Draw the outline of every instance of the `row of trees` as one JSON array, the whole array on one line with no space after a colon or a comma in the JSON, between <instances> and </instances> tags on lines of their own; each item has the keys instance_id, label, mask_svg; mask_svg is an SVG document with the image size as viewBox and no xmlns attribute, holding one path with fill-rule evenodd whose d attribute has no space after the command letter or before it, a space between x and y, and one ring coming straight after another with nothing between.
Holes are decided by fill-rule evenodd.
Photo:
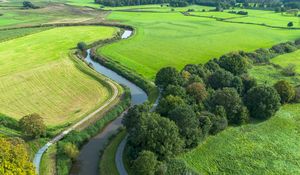
<instances>
[{"instance_id":1,"label":"row of trees","mask_svg":"<svg viewBox=\"0 0 300 175\"><path fill-rule=\"evenodd\" d=\"M248 57L244 52L237 52L224 55L219 58L211 60L203 65L188 64L180 72L172 67L166 67L161 69L156 76L155 83L162 91L162 97L154 113L150 112L150 106L146 104L131 108L125 117L123 122L127 129L129 134L128 140L129 152L136 174L154 174L159 172L163 174L168 174L169 169L168 160L174 160L174 156L187 149L194 148L206 138L210 134L214 135L223 130L229 125L239 125L247 123L252 119L263 120L269 119L272 116L279 110L281 104L288 103L294 101L296 96L294 87L285 81L278 81L274 86L258 85L255 79L251 77L247 74L247 70L251 66L253 58ZM281 48L286 48L285 44L270 49L276 52L281 52ZM152 166L147 168L141 165L151 162ZM184 171L191 171L184 166L183 166Z\"/></svg>"}]
</instances>

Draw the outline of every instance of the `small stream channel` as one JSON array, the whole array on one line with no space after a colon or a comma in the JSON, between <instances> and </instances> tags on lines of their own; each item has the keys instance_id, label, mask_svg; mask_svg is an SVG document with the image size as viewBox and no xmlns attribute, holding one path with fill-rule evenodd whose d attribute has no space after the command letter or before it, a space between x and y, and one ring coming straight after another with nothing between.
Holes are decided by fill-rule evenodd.
<instances>
[{"instance_id":1,"label":"small stream channel","mask_svg":"<svg viewBox=\"0 0 300 175\"><path fill-rule=\"evenodd\" d=\"M96 136L89 140L89 142L84 145L80 151L80 153L74 166L73 166L71 174L74 175L98 175L99 161L99 154L100 150L104 149L106 144L111 136L116 133L119 127L122 126L122 115L121 115L107 126L103 131ZM109 78L118 83L126 86L130 89L131 97L131 105L135 105L144 103L148 98L147 94L143 90L133 83L109 69L92 60L90 56L90 50L88 50L87 56L85 59L88 63L92 65L95 70L101 74L102 74ZM125 30L121 37L122 39L126 39L131 36L133 32L129 30Z\"/></svg>"}]
</instances>

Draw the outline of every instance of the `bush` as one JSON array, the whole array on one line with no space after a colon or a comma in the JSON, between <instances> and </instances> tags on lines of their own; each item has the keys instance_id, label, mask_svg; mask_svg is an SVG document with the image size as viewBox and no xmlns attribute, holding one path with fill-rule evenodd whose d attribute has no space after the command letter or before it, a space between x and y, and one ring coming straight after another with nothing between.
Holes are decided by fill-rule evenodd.
<instances>
[{"instance_id":1,"label":"bush","mask_svg":"<svg viewBox=\"0 0 300 175\"><path fill-rule=\"evenodd\" d=\"M295 102L299 103L300 101L300 87L299 86L295 88L295 100L294 98Z\"/></svg>"},{"instance_id":2,"label":"bush","mask_svg":"<svg viewBox=\"0 0 300 175\"><path fill-rule=\"evenodd\" d=\"M287 67L283 68L282 73L284 76L295 76L296 74L296 65L294 64L289 64Z\"/></svg>"},{"instance_id":3,"label":"bush","mask_svg":"<svg viewBox=\"0 0 300 175\"><path fill-rule=\"evenodd\" d=\"M166 175L196 175L198 174L194 172L187 167L186 163L182 160L175 159L171 159L166 162L167 167L167 171Z\"/></svg>"},{"instance_id":4,"label":"bush","mask_svg":"<svg viewBox=\"0 0 300 175\"><path fill-rule=\"evenodd\" d=\"M74 159L75 161L79 153L79 151L76 145L73 144L69 142L67 142L64 146L64 152L68 157L74 161Z\"/></svg>"},{"instance_id":5,"label":"bush","mask_svg":"<svg viewBox=\"0 0 300 175\"><path fill-rule=\"evenodd\" d=\"M190 84L187 88L187 93L196 100L197 103L201 103L202 102L207 98L208 94L206 90L205 85L202 83L195 83L197 82Z\"/></svg>"},{"instance_id":6,"label":"bush","mask_svg":"<svg viewBox=\"0 0 300 175\"><path fill-rule=\"evenodd\" d=\"M168 116L170 111L174 109L178 106L186 105L185 104L185 103L183 99L177 96L174 96L170 95L166 97L161 99L157 107L156 111L159 113L163 116L167 117Z\"/></svg>"},{"instance_id":7,"label":"bush","mask_svg":"<svg viewBox=\"0 0 300 175\"><path fill-rule=\"evenodd\" d=\"M200 113L200 118L206 118L208 117L211 123L211 127L209 129L209 133L214 135L223 130L228 126L228 122L226 116L226 112L222 106L218 106L215 111L218 112L223 112L223 114L215 114L208 112L205 111ZM224 110L222 111L217 111L219 110Z\"/></svg>"},{"instance_id":8,"label":"bush","mask_svg":"<svg viewBox=\"0 0 300 175\"><path fill-rule=\"evenodd\" d=\"M231 87L232 82L234 78L233 74L223 69L219 69L221 70L218 70L208 77L208 84L214 89L218 89L226 87Z\"/></svg>"},{"instance_id":9,"label":"bush","mask_svg":"<svg viewBox=\"0 0 300 175\"><path fill-rule=\"evenodd\" d=\"M86 43L84 42L80 42L77 44L77 48L82 51L86 51L88 47Z\"/></svg>"},{"instance_id":10,"label":"bush","mask_svg":"<svg viewBox=\"0 0 300 175\"><path fill-rule=\"evenodd\" d=\"M290 85L290 83L284 80L280 80L282 81L278 81L274 86L274 87L277 91L280 97L281 101L282 104L287 103L293 100L295 96L295 91L292 85Z\"/></svg>"},{"instance_id":11,"label":"bush","mask_svg":"<svg viewBox=\"0 0 300 175\"><path fill-rule=\"evenodd\" d=\"M34 5L32 2L28 1L24 1L23 3L23 7L25 8L29 8L36 9L40 7Z\"/></svg>"},{"instance_id":12,"label":"bush","mask_svg":"<svg viewBox=\"0 0 300 175\"><path fill-rule=\"evenodd\" d=\"M250 113L251 117L259 119L267 119L274 115L276 111L278 111L280 107L280 97L275 88L266 86L258 86L251 88L248 92L245 98L245 103Z\"/></svg>"},{"instance_id":13,"label":"bush","mask_svg":"<svg viewBox=\"0 0 300 175\"><path fill-rule=\"evenodd\" d=\"M171 67L166 67L161 69L160 69L158 73L156 74L155 83L157 86L163 89L167 87L169 85L182 85L183 81L183 79L179 73L175 68Z\"/></svg>"},{"instance_id":14,"label":"bush","mask_svg":"<svg viewBox=\"0 0 300 175\"><path fill-rule=\"evenodd\" d=\"M293 27L294 26L293 22L290 22L286 25L289 27Z\"/></svg>"},{"instance_id":15,"label":"bush","mask_svg":"<svg viewBox=\"0 0 300 175\"><path fill-rule=\"evenodd\" d=\"M248 12L244 11L238 11L237 14L242 15L248 15Z\"/></svg>"},{"instance_id":16,"label":"bush","mask_svg":"<svg viewBox=\"0 0 300 175\"><path fill-rule=\"evenodd\" d=\"M223 55L219 60L219 64L221 68L223 68L228 71L235 75L239 75L247 72L247 62L246 58L242 56L238 53L228 53L230 54Z\"/></svg>"},{"instance_id":17,"label":"bush","mask_svg":"<svg viewBox=\"0 0 300 175\"><path fill-rule=\"evenodd\" d=\"M43 120L38 114L34 113L34 114L27 115L20 119L19 122L19 128L21 128L25 135L29 136L30 137L37 138L46 134L46 126L43 121Z\"/></svg>"}]
</instances>

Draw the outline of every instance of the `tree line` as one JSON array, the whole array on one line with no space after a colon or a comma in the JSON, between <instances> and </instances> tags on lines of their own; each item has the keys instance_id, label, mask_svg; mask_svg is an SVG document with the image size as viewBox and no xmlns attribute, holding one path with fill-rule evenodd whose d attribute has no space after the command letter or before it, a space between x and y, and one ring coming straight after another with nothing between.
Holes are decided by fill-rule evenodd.
<instances>
[{"instance_id":1,"label":"tree line","mask_svg":"<svg viewBox=\"0 0 300 175\"><path fill-rule=\"evenodd\" d=\"M185 163L174 158L180 153L195 147L201 143L210 135L214 135L225 129L228 125L237 126L248 123L253 120L265 121L274 115L279 109L282 104L299 101L299 92L289 82L281 80L272 86L258 84L255 78L251 77L247 74L249 67L257 62L266 62L273 56L279 53L284 53L289 52L290 45L296 46L297 41L294 43L285 43L276 45L264 52L244 53L246 52L233 52L222 56L218 59L213 59L204 64L188 64L180 71L172 67L165 67L159 70L156 75L155 84L161 89L162 97L155 111L151 113L149 104L138 105L130 109L124 118L123 123L126 127L129 135L128 140L128 155L132 161L131 165L136 174L197 174L186 167ZM179 168L173 169L174 166Z\"/></svg>"}]
</instances>

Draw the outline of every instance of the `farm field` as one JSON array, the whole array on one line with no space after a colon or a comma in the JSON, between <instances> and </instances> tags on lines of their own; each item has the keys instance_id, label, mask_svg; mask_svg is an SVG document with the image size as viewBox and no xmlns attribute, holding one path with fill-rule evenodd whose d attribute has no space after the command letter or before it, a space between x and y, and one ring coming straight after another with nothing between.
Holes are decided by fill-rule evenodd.
<instances>
[{"instance_id":1,"label":"farm field","mask_svg":"<svg viewBox=\"0 0 300 175\"><path fill-rule=\"evenodd\" d=\"M0 43L0 63L1 67L0 72L0 97L1 101L0 108L1 113L14 118L18 119L27 114L36 112L41 115L48 126L54 126L59 125L76 120L93 110L110 97L110 90L105 83L101 82L101 79L92 72L83 63L75 61L69 57L70 49L74 48L78 42L83 41L90 43L100 39L108 38L114 35L117 29L108 27L99 27L86 26L82 27L68 27L56 28L48 30Z\"/></svg>"},{"instance_id":2,"label":"farm field","mask_svg":"<svg viewBox=\"0 0 300 175\"><path fill-rule=\"evenodd\" d=\"M142 75L148 79L153 80L156 73L161 67L168 66L173 66L179 69L189 63L204 63L210 59L232 51L242 50L247 51L251 51L256 49L269 47L277 43L295 39L300 37L300 31L294 30L275 29L261 26L229 23L221 22L214 19L203 18L199 17L185 16L179 13L172 13L122 12L113 12L108 17L109 20L119 21L123 23L131 25L136 28L136 33L132 38L108 45L98 50L99 53Z\"/></svg>"}]
</instances>

